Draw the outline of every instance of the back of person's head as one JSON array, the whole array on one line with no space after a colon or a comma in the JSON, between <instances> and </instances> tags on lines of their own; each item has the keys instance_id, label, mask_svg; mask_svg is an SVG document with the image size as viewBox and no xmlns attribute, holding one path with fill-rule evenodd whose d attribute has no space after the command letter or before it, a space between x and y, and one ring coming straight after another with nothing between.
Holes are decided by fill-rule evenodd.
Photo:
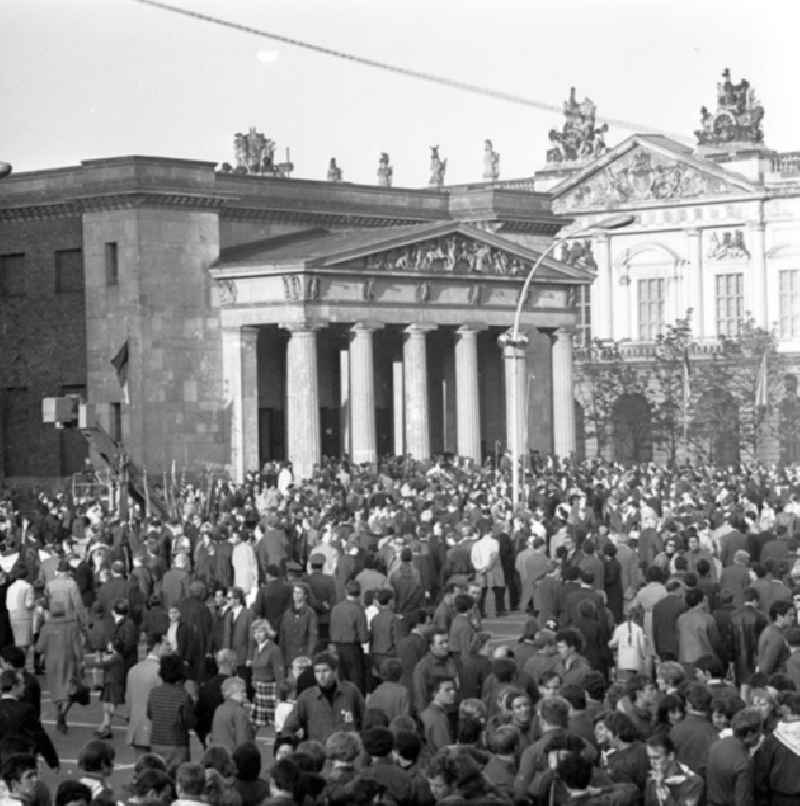
<instances>
[{"instance_id":1,"label":"back of person's head","mask_svg":"<svg viewBox=\"0 0 800 806\"><path fill-rule=\"evenodd\" d=\"M415 731L417 727L416 723L413 718L404 714L400 714L392 719L388 728L396 735L400 732Z\"/></svg>"},{"instance_id":2,"label":"back of person's head","mask_svg":"<svg viewBox=\"0 0 800 806\"><path fill-rule=\"evenodd\" d=\"M513 681L517 675L518 669L516 664L512 659L506 658L498 658L492 661L492 670L499 683L509 683Z\"/></svg>"},{"instance_id":3,"label":"back of person's head","mask_svg":"<svg viewBox=\"0 0 800 806\"><path fill-rule=\"evenodd\" d=\"M92 799L91 791L89 787L75 780L64 780L59 783L55 799L55 806L67 806L70 804L87 806L91 803ZM147 794L148 790L142 794Z\"/></svg>"},{"instance_id":4,"label":"back of person's head","mask_svg":"<svg viewBox=\"0 0 800 806\"><path fill-rule=\"evenodd\" d=\"M470 612L474 604L473 598L468 594L462 594L457 594L454 600L454 605L457 612L463 614Z\"/></svg>"},{"instance_id":5,"label":"back of person's head","mask_svg":"<svg viewBox=\"0 0 800 806\"><path fill-rule=\"evenodd\" d=\"M164 683L175 684L185 680L185 668L183 659L177 655L170 653L161 657L160 662L159 673L161 678Z\"/></svg>"},{"instance_id":6,"label":"back of person's head","mask_svg":"<svg viewBox=\"0 0 800 806\"><path fill-rule=\"evenodd\" d=\"M163 796L168 794L170 796L164 799L171 802L174 798L173 780L165 771L156 769L146 769L140 774L133 777L130 787L131 792L138 798L144 800L153 792Z\"/></svg>"},{"instance_id":7,"label":"back of person's head","mask_svg":"<svg viewBox=\"0 0 800 806\"><path fill-rule=\"evenodd\" d=\"M394 750L399 757L410 764L414 764L419 757L422 749L422 744L420 739L415 731L397 731L394 735Z\"/></svg>"},{"instance_id":8,"label":"back of person's head","mask_svg":"<svg viewBox=\"0 0 800 806\"><path fill-rule=\"evenodd\" d=\"M613 711L607 715L604 721L607 731L623 742L630 742L635 741L638 737L638 733L632 721L629 716L618 711Z\"/></svg>"},{"instance_id":9,"label":"back of person's head","mask_svg":"<svg viewBox=\"0 0 800 806\"><path fill-rule=\"evenodd\" d=\"M559 695L568 702L572 709L579 711L585 710L586 706L586 694L584 688L575 684L569 684L561 687L559 691Z\"/></svg>"},{"instance_id":10,"label":"back of person's head","mask_svg":"<svg viewBox=\"0 0 800 806\"><path fill-rule=\"evenodd\" d=\"M557 773L559 778L567 788L578 790L584 790L589 786L592 776L592 764L582 757L580 753L569 752L558 762L557 769Z\"/></svg>"},{"instance_id":11,"label":"back of person's head","mask_svg":"<svg viewBox=\"0 0 800 806\"><path fill-rule=\"evenodd\" d=\"M562 728L566 728L568 723L569 711L569 706L567 701L560 697L554 697L540 701L538 706L540 719L547 722L551 726Z\"/></svg>"},{"instance_id":12,"label":"back of person's head","mask_svg":"<svg viewBox=\"0 0 800 806\"><path fill-rule=\"evenodd\" d=\"M134 777L149 769L156 769L167 773L167 765L163 758L158 754L151 752L145 752L135 761L133 772Z\"/></svg>"},{"instance_id":13,"label":"back of person's head","mask_svg":"<svg viewBox=\"0 0 800 806\"><path fill-rule=\"evenodd\" d=\"M638 694L646 688L651 683L648 679L639 674L632 674L624 683L626 695L633 700L635 700Z\"/></svg>"},{"instance_id":14,"label":"back of person's head","mask_svg":"<svg viewBox=\"0 0 800 806\"><path fill-rule=\"evenodd\" d=\"M737 713L733 718L731 725L734 736L741 739L750 734L761 730L762 722L761 714L756 710L752 708L747 708Z\"/></svg>"},{"instance_id":15,"label":"back of person's head","mask_svg":"<svg viewBox=\"0 0 800 806\"><path fill-rule=\"evenodd\" d=\"M698 605L704 600L704 594L700 589L694 588L687 591L685 597L686 605L690 608Z\"/></svg>"},{"instance_id":16,"label":"back of person's head","mask_svg":"<svg viewBox=\"0 0 800 806\"><path fill-rule=\"evenodd\" d=\"M572 582L577 581L580 577L580 569L575 566L569 566L564 570L563 575L565 581Z\"/></svg>"},{"instance_id":17,"label":"back of person's head","mask_svg":"<svg viewBox=\"0 0 800 806\"><path fill-rule=\"evenodd\" d=\"M14 646L6 646L0 652L0 656L2 660L14 669L20 670L25 668L26 661L26 655L24 651L18 647Z\"/></svg>"},{"instance_id":18,"label":"back of person's head","mask_svg":"<svg viewBox=\"0 0 800 806\"><path fill-rule=\"evenodd\" d=\"M402 663L396 658L387 658L381 663L379 671L381 677L384 681L391 682L397 682L401 680L403 672Z\"/></svg>"},{"instance_id":19,"label":"back of person's head","mask_svg":"<svg viewBox=\"0 0 800 806\"><path fill-rule=\"evenodd\" d=\"M270 770L270 779L274 784L277 789L294 794L298 786L300 777L300 771L297 765L292 761L288 759L284 759L275 763Z\"/></svg>"},{"instance_id":20,"label":"back of person's head","mask_svg":"<svg viewBox=\"0 0 800 806\"><path fill-rule=\"evenodd\" d=\"M377 758L387 757L392 752L394 744L394 736L388 727L373 727L366 730L362 731L361 736L364 750L369 756Z\"/></svg>"},{"instance_id":21,"label":"back of person's head","mask_svg":"<svg viewBox=\"0 0 800 806\"><path fill-rule=\"evenodd\" d=\"M324 766L326 757L324 744L316 740L309 740L302 741L298 746L294 756L306 756L309 760L308 766L299 760L295 762L301 769L310 772L321 772Z\"/></svg>"},{"instance_id":22,"label":"back of person's head","mask_svg":"<svg viewBox=\"0 0 800 806\"><path fill-rule=\"evenodd\" d=\"M473 716L467 715L463 716L459 715L457 730L457 740L459 744L468 745L477 744L480 740L483 729L484 723Z\"/></svg>"},{"instance_id":23,"label":"back of person's head","mask_svg":"<svg viewBox=\"0 0 800 806\"><path fill-rule=\"evenodd\" d=\"M226 748L219 746L211 746L204 752L201 763L205 769L214 769L218 772L225 778L229 778L233 776L235 772L235 768L229 752Z\"/></svg>"},{"instance_id":24,"label":"back of person's head","mask_svg":"<svg viewBox=\"0 0 800 806\"><path fill-rule=\"evenodd\" d=\"M599 701L603 700L607 686L605 679L602 673L596 670L592 670L584 675L583 680L583 687L586 693L592 700Z\"/></svg>"},{"instance_id":25,"label":"back of person's head","mask_svg":"<svg viewBox=\"0 0 800 806\"><path fill-rule=\"evenodd\" d=\"M387 606L392 601L393 597L393 591L387 589L383 589L377 592L377 601L380 606Z\"/></svg>"},{"instance_id":26,"label":"back of person's head","mask_svg":"<svg viewBox=\"0 0 800 806\"><path fill-rule=\"evenodd\" d=\"M0 692L6 694L11 692L20 682L20 677L17 671L11 669L0 672Z\"/></svg>"},{"instance_id":27,"label":"back of person's head","mask_svg":"<svg viewBox=\"0 0 800 806\"><path fill-rule=\"evenodd\" d=\"M500 755L512 755L516 753L520 743L520 734L518 729L512 725L501 725L489 732L487 739L488 748L493 753Z\"/></svg>"},{"instance_id":28,"label":"back of person's head","mask_svg":"<svg viewBox=\"0 0 800 806\"><path fill-rule=\"evenodd\" d=\"M685 671L682 665L676 661L664 661L657 666L657 676L664 680L666 686L677 688L685 679Z\"/></svg>"},{"instance_id":29,"label":"back of person's head","mask_svg":"<svg viewBox=\"0 0 800 806\"><path fill-rule=\"evenodd\" d=\"M184 762L178 766L176 774L176 786L178 798L199 799L205 794L206 784L206 775L204 767L200 764L189 762Z\"/></svg>"},{"instance_id":30,"label":"back of person's head","mask_svg":"<svg viewBox=\"0 0 800 806\"><path fill-rule=\"evenodd\" d=\"M232 762L235 769L236 777L245 781L254 781L259 777L261 770L261 756L259 748L252 742L245 742L235 748L232 757Z\"/></svg>"},{"instance_id":31,"label":"back of person's head","mask_svg":"<svg viewBox=\"0 0 800 806\"><path fill-rule=\"evenodd\" d=\"M356 598L361 596L361 587L360 583L356 580L351 580L346 583L345 588L346 596Z\"/></svg>"},{"instance_id":32,"label":"back of person's head","mask_svg":"<svg viewBox=\"0 0 800 806\"><path fill-rule=\"evenodd\" d=\"M328 760L351 764L360 756L363 749L361 741L357 733L349 731L336 731L329 736L325 743L325 753Z\"/></svg>"},{"instance_id":33,"label":"back of person's head","mask_svg":"<svg viewBox=\"0 0 800 806\"><path fill-rule=\"evenodd\" d=\"M466 698L459 703L458 710L458 716L459 720L466 716L470 716L484 725L487 717L487 706L481 699L475 698Z\"/></svg>"},{"instance_id":34,"label":"back of person's head","mask_svg":"<svg viewBox=\"0 0 800 806\"><path fill-rule=\"evenodd\" d=\"M115 758L115 749L112 745L102 740L96 739L88 742L81 751L78 758L78 766L82 771L99 773L105 771L109 768L113 769Z\"/></svg>"},{"instance_id":35,"label":"back of person's head","mask_svg":"<svg viewBox=\"0 0 800 806\"><path fill-rule=\"evenodd\" d=\"M767 684L768 687L778 692L789 691L795 691L797 687L793 679L786 674L781 672L775 672L768 677Z\"/></svg>"},{"instance_id":36,"label":"back of person's head","mask_svg":"<svg viewBox=\"0 0 800 806\"><path fill-rule=\"evenodd\" d=\"M688 688L686 695L687 706L693 710L708 714L711 706L712 699L712 695L704 684L698 683L693 683Z\"/></svg>"},{"instance_id":37,"label":"back of person's head","mask_svg":"<svg viewBox=\"0 0 800 806\"><path fill-rule=\"evenodd\" d=\"M661 569L657 566L649 566L646 571L646 578L647 582L661 582L663 578Z\"/></svg>"}]
</instances>

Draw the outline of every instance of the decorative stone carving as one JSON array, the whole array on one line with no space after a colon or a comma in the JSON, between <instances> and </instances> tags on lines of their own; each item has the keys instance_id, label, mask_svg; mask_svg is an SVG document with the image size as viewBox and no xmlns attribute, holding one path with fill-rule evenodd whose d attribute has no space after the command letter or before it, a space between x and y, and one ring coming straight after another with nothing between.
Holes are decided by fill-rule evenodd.
<instances>
[{"instance_id":1,"label":"decorative stone carving","mask_svg":"<svg viewBox=\"0 0 800 806\"><path fill-rule=\"evenodd\" d=\"M416 298L419 303L426 303L430 300L431 288L429 281L423 281L416 286Z\"/></svg>"},{"instance_id":2,"label":"decorative stone carving","mask_svg":"<svg viewBox=\"0 0 800 806\"><path fill-rule=\"evenodd\" d=\"M318 276L313 275L305 278L305 300L313 302L318 301L320 296L320 281Z\"/></svg>"},{"instance_id":3,"label":"decorative stone carving","mask_svg":"<svg viewBox=\"0 0 800 806\"><path fill-rule=\"evenodd\" d=\"M499 179L500 173L499 163L500 161L500 154L494 151L491 139L486 139L484 143L483 168L483 179L493 181Z\"/></svg>"},{"instance_id":4,"label":"decorative stone carving","mask_svg":"<svg viewBox=\"0 0 800 806\"><path fill-rule=\"evenodd\" d=\"M474 283L469 286L467 297L468 303L472 305L479 305L482 303L484 295L484 288L482 284L478 283Z\"/></svg>"},{"instance_id":5,"label":"decorative stone carving","mask_svg":"<svg viewBox=\"0 0 800 806\"><path fill-rule=\"evenodd\" d=\"M708 256L711 260L720 260L740 258L749 258L750 254L745 245L743 230L735 230L733 231L725 231L721 233L711 232L710 245Z\"/></svg>"},{"instance_id":6,"label":"decorative stone carving","mask_svg":"<svg viewBox=\"0 0 800 806\"><path fill-rule=\"evenodd\" d=\"M393 169L389 163L389 156L387 152L382 152L379 159L379 164L377 173L379 186L386 187L392 187Z\"/></svg>"},{"instance_id":7,"label":"decorative stone carving","mask_svg":"<svg viewBox=\"0 0 800 806\"><path fill-rule=\"evenodd\" d=\"M490 275L513 276L525 275L530 269L530 262L485 243L454 235L427 241L368 256L365 263L365 269L372 272L403 271L433 273L448 272L464 274L477 273Z\"/></svg>"},{"instance_id":8,"label":"decorative stone carving","mask_svg":"<svg viewBox=\"0 0 800 806\"><path fill-rule=\"evenodd\" d=\"M217 281L218 297L220 305L225 305L235 303L237 298L237 290L235 282L229 279L222 279Z\"/></svg>"},{"instance_id":9,"label":"decorative stone carving","mask_svg":"<svg viewBox=\"0 0 800 806\"><path fill-rule=\"evenodd\" d=\"M251 127L247 134L241 133L234 134L234 149L236 164L234 172L238 173L259 174L272 174L274 170L274 161L275 143L261 132L257 132L255 127Z\"/></svg>"},{"instance_id":10,"label":"decorative stone carving","mask_svg":"<svg viewBox=\"0 0 800 806\"><path fill-rule=\"evenodd\" d=\"M282 279L284 290L284 297L287 302L314 302L319 300L320 296L320 284L319 277L314 275L310 276L302 276L296 275L284 275Z\"/></svg>"},{"instance_id":11,"label":"decorative stone carving","mask_svg":"<svg viewBox=\"0 0 800 806\"><path fill-rule=\"evenodd\" d=\"M430 173L429 186L439 187L443 186L447 162L447 159L442 160L439 155L439 145L430 146L431 153L430 162Z\"/></svg>"},{"instance_id":12,"label":"decorative stone carving","mask_svg":"<svg viewBox=\"0 0 800 806\"><path fill-rule=\"evenodd\" d=\"M723 81L717 83L717 112L712 114L705 106L701 107L701 129L694 131L700 145L720 145L732 142L760 143L764 140L761 125L764 115L764 108L757 100L755 92L746 79L742 79L738 84L732 84L730 71L727 67L722 74Z\"/></svg>"},{"instance_id":13,"label":"decorative stone carving","mask_svg":"<svg viewBox=\"0 0 800 806\"><path fill-rule=\"evenodd\" d=\"M546 159L548 163L570 162L599 156L607 151L603 136L608 130L608 124L596 127L596 105L587 97L580 103L576 102L576 87L571 87L569 99L563 103L563 111L565 119L561 133L552 128L549 133L549 140L556 145L547 151Z\"/></svg>"},{"instance_id":14,"label":"decorative stone carving","mask_svg":"<svg viewBox=\"0 0 800 806\"><path fill-rule=\"evenodd\" d=\"M366 302L371 302L376 299L375 284L375 278L367 278L362 285L362 299Z\"/></svg>"},{"instance_id":15,"label":"decorative stone carving","mask_svg":"<svg viewBox=\"0 0 800 806\"><path fill-rule=\"evenodd\" d=\"M327 172L327 181L332 182L338 182L342 181L342 172L336 162L336 158L332 157L331 156Z\"/></svg>"},{"instance_id":16,"label":"decorative stone carving","mask_svg":"<svg viewBox=\"0 0 800 806\"><path fill-rule=\"evenodd\" d=\"M704 173L686 163L670 159L639 148L635 148L589 177L586 181L564 194L558 211L595 208L610 209L620 204L649 200L663 200L700 197L704 195L723 192L727 187L724 181L710 174Z\"/></svg>"},{"instance_id":17,"label":"decorative stone carving","mask_svg":"<svg viewBox=\"0 0 800 806\"><path fill-rule=\"evenodd\" d=\"M561 258L562 262L574 267L596 271L597 265L593 255L592 247L590 238L582 240L574 240L567 243L564 247Z\"/></svg>"}]
</instances>

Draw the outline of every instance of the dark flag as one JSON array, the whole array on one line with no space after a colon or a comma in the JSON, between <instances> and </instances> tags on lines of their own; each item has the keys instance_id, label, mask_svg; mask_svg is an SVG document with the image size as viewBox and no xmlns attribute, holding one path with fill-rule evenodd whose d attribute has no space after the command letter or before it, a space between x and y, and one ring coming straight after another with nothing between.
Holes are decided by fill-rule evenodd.
<instances>
[{"instance_id":1,"label":"dark flag","mask_svg":"<svg viewBox=\"0 0 800 806\"><path fill-rule=\"evenodd\" d=\"M123 401L126 405L130 403L129 396L128 381L129 347L127 339L111 361L115 369L119 383L122 389Z\"/></svg>"}]
</instances>

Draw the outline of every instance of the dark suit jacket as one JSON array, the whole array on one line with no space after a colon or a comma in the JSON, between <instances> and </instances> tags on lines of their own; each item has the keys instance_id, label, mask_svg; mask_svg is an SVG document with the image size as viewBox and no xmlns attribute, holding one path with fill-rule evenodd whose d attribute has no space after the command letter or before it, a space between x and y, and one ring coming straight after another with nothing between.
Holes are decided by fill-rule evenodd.
<instances>
[{"instance_id":1,"label":"dark suit jacket","mask_svg":"<svg viewBox=\"0 0 800 806\"><path fill-rule=\"evenodd\" d=\"M223 629L223 647L235 651L237 658L237 665L242 666L246 663L250 641L250 629L254 619L253 611L243 606L235 620L232 608L225 615Z\"/></svg>"},{"instance_id":2,"label":"dark suit jacket","mask_svg":"<svg viewBox=\"0 0 800 806\"><path fill-rule=\"evenodd\" d=\"M678 616L686 610L685 602L679 591L667 595L656 603L652 610L653 632L656 653L659 657L677 659L678 655L678 635L676 627Z\"/></svg>"},{"instance_id":3,"label":"dark suit jacket","mask_svg":"<svg viewBox=\"0 0 800 806\"><path fill-rule=\"evenodd\" d=\"M277 632L282 616L291 605L292 599L292 587L282 580L274 580L260 587L253 608L254 613L257 618L267 619Z\"/></svg>"},{"instance_id":4,"label":"dark suit jacket","mask_svg":"<svg viewBox=\"0 0 800 806\"><path fill-rule=\"evenodd\" d=\"M59 759L51 741L36 715L33 706L26 702L4 697L0 699L0 736L17 735L23 736L34 744L36 754L41 754L50 768L56 768L59 764Z\"/></svg>"}]
</instances>

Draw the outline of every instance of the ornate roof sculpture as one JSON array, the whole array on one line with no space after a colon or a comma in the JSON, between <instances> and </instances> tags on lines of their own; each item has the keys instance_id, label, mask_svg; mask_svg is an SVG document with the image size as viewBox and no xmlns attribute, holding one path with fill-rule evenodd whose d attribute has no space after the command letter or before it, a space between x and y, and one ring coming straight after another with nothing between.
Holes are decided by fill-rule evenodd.
<instances>
[{"instance_id":1,"label":"ornate roof sculpture","mask_svg":"<svg viewBox=\"0 0 800 806\"><path fill-rule=\"evenodd\" d=\"M289 149L286 149L286 160L281 163L275 163L275 142L265 136L263 132L258 132L255 127L250 127L247 133L236 133L233 140L235 161L235 168L226 162L222 164L222 171L228 173L280 176L288 176L294 168L289 156Z\"/></svg>"},{"instance_id":2,"label":"ornate roof sculpture","mask_svg":"<svg viewBox=\"0 0 800 806\"><path fill-rule=\"evenodd\" d=\"M759 143L763 142L763 133L761 123L764 116L764 109L757 99L754 90L744 77L738 84L732 84L730 71L727 67L722 74L723 81L717 83L718 100L716 113L711 113L706 106L701 107L701 118L702 128L694 132L700 145L719 145L734 142Z\"/></svg>"},{"instance_id":3,"label":"ornate roof sculpture","mask_svg":"<svg viewBox=\"0 0 800 806\"><path fill-rule=\"evenodd\" d=\"M572 162L601 156L607 150L603 136L608 130L608 124L596 127L596 106L588 97L578 104L576 97L576 88L571 86L569 99L564 102L563 109L565 119L561 133L552 128L549 133L549 140L554 143L554 147L548 150L546 157L548 163Z\"/></svg>"}]
</instances>

